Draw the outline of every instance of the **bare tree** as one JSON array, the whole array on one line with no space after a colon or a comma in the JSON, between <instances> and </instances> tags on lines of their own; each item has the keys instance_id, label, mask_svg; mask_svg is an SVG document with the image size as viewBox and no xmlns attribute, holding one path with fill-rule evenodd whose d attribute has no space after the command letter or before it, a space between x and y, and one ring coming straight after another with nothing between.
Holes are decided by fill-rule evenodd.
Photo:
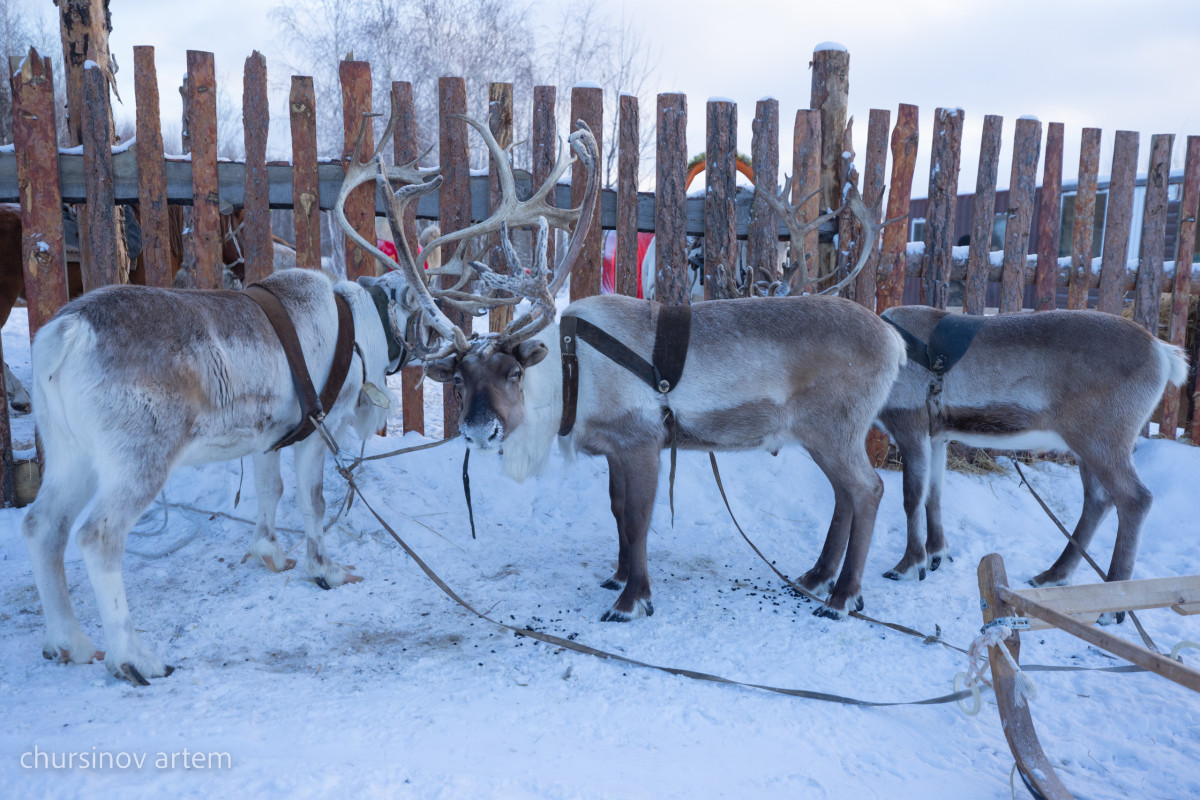
<instances>
[{"instance_id":1,"label":"bare tree","mask_svg":"<svg viewBox=\"0 0 1200 800\"><path fill-rule=\"evenodd\" d=\"M65 136L65 79L63 70L56 17L41 3L35 6L31 0L0 0L0 43L3 47L4 65L9 68L9 58L24 59L28 55L30 47L35 47L43 57L50 56L53 65L56 102L57 128L61 137ZM2 80L0 84L0 144L10 144L12 140L12 100L10 80Z\"/></svg>"}]
</instances>

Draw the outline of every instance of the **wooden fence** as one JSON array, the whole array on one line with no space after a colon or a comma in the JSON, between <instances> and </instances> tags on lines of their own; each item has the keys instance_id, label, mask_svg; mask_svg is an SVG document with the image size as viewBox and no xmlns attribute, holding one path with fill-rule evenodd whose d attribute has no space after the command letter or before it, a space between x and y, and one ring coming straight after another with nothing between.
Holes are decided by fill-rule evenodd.
<instances>
[{"instance_id":1,"label":"wooden fence","mask_svg":"<svg viewBox=\"0 0 1200 800\"><path fill-rule=\"evenodd\" d=\"M113 248L112 204L138 204L144 248L134 279L170 286L168 204L190 205L191 272L199 288L217 288L221 280L219 217L222 203L244 208L246 280L257 280L271 271L270 208L293 209L298 265L315 268L320 262L319 210L331 208L363 114L373 111L371 67L365 62L343 61L340 69L345 146L341 162L317 158L313 79L294 75L289 98L292 161L267 163L264 138L269 124L265 60L256 52L246 60L243 102L246 162L217 162L213 54L189 50L184 91L188 158L164 158L153 47L135 47L137 146L110 153L106 93L99 70L90 70L83 153L56 150L51 64L33 51L13 76L15 148L0 154L0 200L20 202L24 233L22 247L31 336L67 298L60 204L83 202L89 210L84 286L99 286L114 281ZM879 251L851 289L855 300L879 312L901 302L906 278L919 278L926 302L945 307L950 281L964 281L964 311L979 315L988 281L1002 285L999 313L1019 312L1025 284L1033 284L1037 310L1054 307L1057 286L1068 288L1070 308L1083 307L1089 290L1096 289L1099 309L1117 314L1132 291L1135 320L1157 334L1161 292L1172 297L1168 337L1181 346L1188 332L1188 296L1200 288L1192 273L1200 183L1200 136L1188 137L1176 253L1164 254L1166 187L1173 136L1152 137L1140 255L1135 270L1126 265L1125 248L1137 161L1137 133L1117 131L1103 253L1092 253L1092 224L1100 131L1083 129L1072 255L1060 262L1049 249L1027 256L1031 228L1058 230L1064 130L1060 123L1049 124L1042 186L1035 187L1043 124L1027 117L1016 122L1004 254L989 253L986 236L973 237L969 255L957 258L951 249L965 111L935 108L924 249L909 249L904 226L886 228ZM687 96L669 93L657 97L656 193L638 193L638 98L621 96L616 140L601 144L618 150L617 184L601 193L601 227L616 230L616 288L623 293L637 292L636 231L654 231L657 253L656 296L662 302L688 302L687 236L705 237L707 272L745 252L757 267L767 258L772 268L786 229L761 200L735 191L737 105L720 99L707 102L706 195L689 198L685 193ZM845 86L850 54L824 48L813 54L812 108L796 111L790 168L793 199L823 190L810 204L812 213L859 171L848 157ZM487 176L470 176L466 125L445 114L466 112L466 86L462 78L442 78L438 86L440 167L445 180L439 192L411 208L403 230L415 252L415 217L438 219L445 233L485 217L499 189ZM886 218L908 214L919 140L917 106L900 104L893 126L890 110L870 110L862 190L868 205L880 199L889 173ZM751 147L757 180L772 188L779 183L779 103L768 98L756 104ZM534 89L531 180L538 183L549 173L556 147L554 86ZM388 88L400 114L393 143L367 141L368 152L390 146L397 162L410 161L419 149L411 83L397 81ZM985 120L975 199L978 208L992 208L1003 120L991 115ZM815 268L834 271L857 259L849 230L835 249L836 220L800 247L818 253ZM601 238L597 227L571 281L572 300L600 292ZM488 88L491 128L503 143L528 135L512 131L512 86L493 82ZM585 119L599 139L605 129L601 89L577 86L569 95L570 119ZM346 202L347 217L363 236L373 240L382 203L363 185ZM403 382L404 430L423 431L419 367L407 369ZM375 272L372 259L347 239L345 270L349 278ZM1179 421L1179 397L1172 391L1163 406L1161 431L1173 439ZM456 431L457 398L447 391L442 422L447 436ZM578 176L557 188L556 203L569 204L583 185ZM11 462L6 410L0 412L0 438ZM1034 199L1040 192L1039 219L1033 219ZM1168 256L1184 268L1164 270Z\"/></svg>"}]
</instances>

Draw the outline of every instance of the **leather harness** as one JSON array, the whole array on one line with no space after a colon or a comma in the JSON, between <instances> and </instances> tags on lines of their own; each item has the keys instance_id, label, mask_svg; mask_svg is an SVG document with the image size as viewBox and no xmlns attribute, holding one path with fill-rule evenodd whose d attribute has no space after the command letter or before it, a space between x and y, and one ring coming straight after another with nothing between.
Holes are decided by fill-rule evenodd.
<instances>
[{"instance_id":1,"label":"leather harness","mask_svg":"<svg viewBox=\"0 0 1200 800\"><path fill-rule=\"evenodd\" d=\"M315 431L315 422L322 421L335 402L345 382L355 349L353 317L349 305L339 294L334 294L338 317L338 330L333 362L328 379L319 399L308 371L295 327L282 303L272 290L261 284L255 283L246 287L243 293L258 304L271 324L282 346L290 368L295 389L301 403L302 418L298 426L269 448L267 452L272 452L305 439Z\"/></svg>"},{"instance_id":2,"label":"leather harness","mask_svg":"<svg viewBox=\"0 0 1200 800\"><path fill-rule=\"evenodd\" d=\"M987 317L977 315L947 314L935 325L927 344L886 316L882 318L900 333L905 342L909 360L925 368L939 378L943 377L965 354Z\"/></svg>"}]
</instances>

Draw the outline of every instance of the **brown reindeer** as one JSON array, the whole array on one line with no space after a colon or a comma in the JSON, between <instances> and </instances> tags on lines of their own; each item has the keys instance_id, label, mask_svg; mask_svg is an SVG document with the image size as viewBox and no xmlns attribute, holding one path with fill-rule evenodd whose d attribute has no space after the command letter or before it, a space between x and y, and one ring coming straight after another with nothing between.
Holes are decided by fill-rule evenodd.
<instances>
[{"instance_id":1,"label":"brown reindeer","mask_svg":"<svg viewBox=\"0 0 1200 800\"><path fill-rule=\"evenodd\" d=\"M572 144L590 173L581 208L567 211L545 204L545 187L526 202L517 200L507 159L485 126L469 119L499 163L503 200L496 214L478 225L434 239L429 248L460 241L457 251L437 273L456 277L453 288L429 290L413 260L401 260L431 340L411 343L432 379L454 383L464 396L459 426L470 449L501 451L505 472L520 481L544 464L557 432L568 449L608 459L611 503L618 530L619 548L616 572L602 585L622 592L602 619L622 621L653 613L645 543L658 481L660 453L667 446L707 450L775 449L792 442L805 446L834 486L835 510L821 554L800 582L809 589L830 595L820 614L838 618L861 606L861 577L883 484L868 461L863 442L905 356L901 338L870 311L843 299L814 297L760 298L695 303L690 313L690 344L676 385L664 379L653 386L598 351L583 329L603 329L637 357L648 361L655 346L657 325L670 312L656 303L611 294L575 302L562 313L567 324L554 326L554 298L579 256L583 233L592 221L597 186L595 141L585 127L572 135ZM464 240L520 224L538 227L538 241L529 270L508 247L509 275L499 275L464 255ZM500 334L468 336L443 314L434 300L474 313L501 302L513 303L528 298L533 307ZM550 280L545 247L548 227L575 228L563 262ZM576 403L564 398L564 356L572 349L577 359L578 389ZM364 183L377 180L374 164L351 164L346 181ZM863 219L870 240L878 236L878 222ZM400 220L403 208L393 202L390 218Z\"/></svg>"},{"instance_id":2,"label":"brown reindeer","mask_svg":"<svg viewBox=\"0 0 1200 800\"><path fill-rule=\"evenodd\" d=\"M940 503L947 441L954 440L981 447L1071 451L1076 456L1084 489L1083 509L1073 535L1080 548L1086 548L1103 516L1115 505L1118 516L1118 533L1107 580L1127 580L1132 574L1142 526L1153 496L1138 478L1131 458L1135 442L1169 383L1178 387L1188 376L1184 351L1157 339L1127 319L1092 311L1056 311L971 318L924 306L890 308L883 316L906 334L911 356L901 371L879 419L896 444L904 461L903 485L908 545L899 563L884 576L896 580L924 579L927 569L936 570L948 551L942 525ZM1070 543L1051 567L1029 581L1035 586L1064 584L1081 559L1082 551ZM938 342L951 339L966 324L968 348L942 348ZM1102 621L1118 621L1122 615L1105 615ZM926 513L923 537L921 509Z\"/></svg>"}]
</instances>

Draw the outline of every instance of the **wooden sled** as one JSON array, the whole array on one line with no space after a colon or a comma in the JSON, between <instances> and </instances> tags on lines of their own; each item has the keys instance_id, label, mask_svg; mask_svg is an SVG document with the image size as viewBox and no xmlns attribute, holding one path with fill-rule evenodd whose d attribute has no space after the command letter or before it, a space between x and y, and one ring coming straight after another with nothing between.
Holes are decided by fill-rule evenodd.
<instances>
[{"instance_id":1,"label":"wooden sled","mask_svg":"<svg viewBox=\"0 0 1200 800\"><path fill-rule=\"evenodd\" d=\"M1092 626L1101 613L1168 607L1183 615L1200 613L1200 576L1015 590L1009 588L1003 560L997 553L983 557L977 570L985 624L1004 617L1028 618L1030 629L1058 628L1149 671L1153 672L1200 693L1200 672ZM1047 758L1038 739L1027 704L1016 696L1014 670L995 646L988 650L994 688L1005 735L1024 783L1034 797L1050 800L1071 800L1074 796L1066 789ZM1019 633L1014 632L1004 643L1017 663L1020 645Z\"/></svg>"}]
</instances>

